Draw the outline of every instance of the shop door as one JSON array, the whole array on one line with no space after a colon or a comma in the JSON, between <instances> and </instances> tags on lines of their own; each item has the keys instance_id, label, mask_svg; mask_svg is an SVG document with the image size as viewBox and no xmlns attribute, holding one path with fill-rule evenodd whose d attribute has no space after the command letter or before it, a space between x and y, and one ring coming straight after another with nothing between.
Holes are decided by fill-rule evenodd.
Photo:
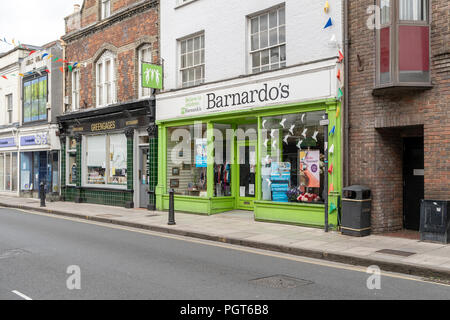
<instances>
[{"instance_id":1,"label":"shop door","mask_svg":"<svg viewBox=\"0 0 450 320\"><path fill-rule=\"evenodd\" d=\"M414 230L419 230L420 222L420 200L424 198L424 144L423 137L418 138L405 138L404 141L403 166L403 220L405 229Z\"/></svg>"},{"instance_id":2,"label":"shop door","mask_svg":"<svg viewBox=\"0 0 450 320\"><path fill-rule=\"evenodd\" d=\"M149 204L149 196L148 192L149 188L149 177L148 158L149 148L140 148L139 153L139 165L138 169L139 181L139 208L147 208Z\"/></svg>"},{"instance_id":3,"label":"shop door","mask_svg":"<svg viewBox=\"0 0 450 320\"><path fill-rule=\"evenodd\" d=\"M238 202L237 208L245 210L253 210L255 198L257 191L256 181L257 163L257 157L256 155L257 145L256 141L238 141L237 146L238 179L239 180L238 197L237 196Z\"/></svg>"}]
</instances>

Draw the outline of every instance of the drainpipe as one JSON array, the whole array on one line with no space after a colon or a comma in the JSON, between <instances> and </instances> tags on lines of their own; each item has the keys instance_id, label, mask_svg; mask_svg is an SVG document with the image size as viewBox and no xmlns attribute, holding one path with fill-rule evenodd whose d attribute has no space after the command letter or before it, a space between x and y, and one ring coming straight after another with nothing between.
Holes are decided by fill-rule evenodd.
<instances>
[{"instance_id":1,"label":"drainpipe","mask_svg":"<svg viewBox=\"0 0 450 320\"><path fill-rule=\"evenodd\" d=\"M343 105L344 123L343 125L344 129L344 151L343 155L344 159L344 187L349 186L349 179L350 175L349 170L349 112L349 49L349 42L348 17L349 5L348 0L344 0L344 54L344 101Z\"/></svg>"}]
</instances>

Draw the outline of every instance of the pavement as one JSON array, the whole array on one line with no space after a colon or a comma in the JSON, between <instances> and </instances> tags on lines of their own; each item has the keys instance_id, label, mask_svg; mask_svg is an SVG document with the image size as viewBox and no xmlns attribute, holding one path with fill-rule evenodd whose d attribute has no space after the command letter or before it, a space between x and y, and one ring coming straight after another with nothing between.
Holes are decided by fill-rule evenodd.
<instances>
[{"instance_id":1,"label":"pavement","mask_svg":"<svg viewBox=\"0 0 450 320\"><path fill-rule=\"evenodd\" d=\"M131 209L91 204L77 204L70 202L47 202L45 208L41 208L39 200L4 196L0 196L0 206L41 212L142 229L261 249L318 259L360 266L370 266L375 265L384 271L394 272L436 279L450 280L450 246L438 243L423 242L418 240L379 235L372 235L360 238L343 235L339 232L333 231L326 233L321 229L290 225L255 221L252 212L236 211L209 216L175 212L176 225L169 227L167 212L151 211L140 209Z\"/></svg>"}]
</instances>

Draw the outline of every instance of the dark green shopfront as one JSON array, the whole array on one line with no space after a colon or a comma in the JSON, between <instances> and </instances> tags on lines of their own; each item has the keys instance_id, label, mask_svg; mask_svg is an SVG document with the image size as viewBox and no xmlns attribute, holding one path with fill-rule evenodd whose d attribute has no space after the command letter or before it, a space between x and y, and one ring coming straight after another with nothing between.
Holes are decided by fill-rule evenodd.
<instances>
[{"instance_id":1,"label":"dark green shopfront","mask_svg":"<svg viewBox=\"0 0 450 320\"><path fill-rule=\"evenodd\" d=\"M136 101L114 105L108 107L70 113L59 117L61 148L61 191L63 200L79 203L90 203L117 206L128 208L155 208L155 189L157 182L157 131L154 121L155 108L154 101Z\"/></svg>"}]
</instances>

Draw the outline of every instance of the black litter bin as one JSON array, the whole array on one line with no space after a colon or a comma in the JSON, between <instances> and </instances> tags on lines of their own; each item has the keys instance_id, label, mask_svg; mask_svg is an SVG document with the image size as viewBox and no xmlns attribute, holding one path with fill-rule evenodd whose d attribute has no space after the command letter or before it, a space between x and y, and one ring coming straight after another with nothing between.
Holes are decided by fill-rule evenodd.
<instances>
[{"instance_id":1,"label":"black litter bin","mask_svg":"<svg viewBox=\"0 0 450 320\"><path fill-rule=\"evenodd\" d=\"M371 229L371 191L367 187L356 185L343 188L342 211L341 232L345 235L361 237L370 235Z\"/></svg>"},{"instance_id":2,"label":"black litter bin","mask_svg":"<svg viewBox=\"0 0 450 320\"><path fill-rule=\"evenodd\" d=\"M421 200L420 215L420 235L422 241L430 241L444 243L446 244L450 242L450 218L449 205L450 201L426 200Z\"/></svg>"}]
</instances>

